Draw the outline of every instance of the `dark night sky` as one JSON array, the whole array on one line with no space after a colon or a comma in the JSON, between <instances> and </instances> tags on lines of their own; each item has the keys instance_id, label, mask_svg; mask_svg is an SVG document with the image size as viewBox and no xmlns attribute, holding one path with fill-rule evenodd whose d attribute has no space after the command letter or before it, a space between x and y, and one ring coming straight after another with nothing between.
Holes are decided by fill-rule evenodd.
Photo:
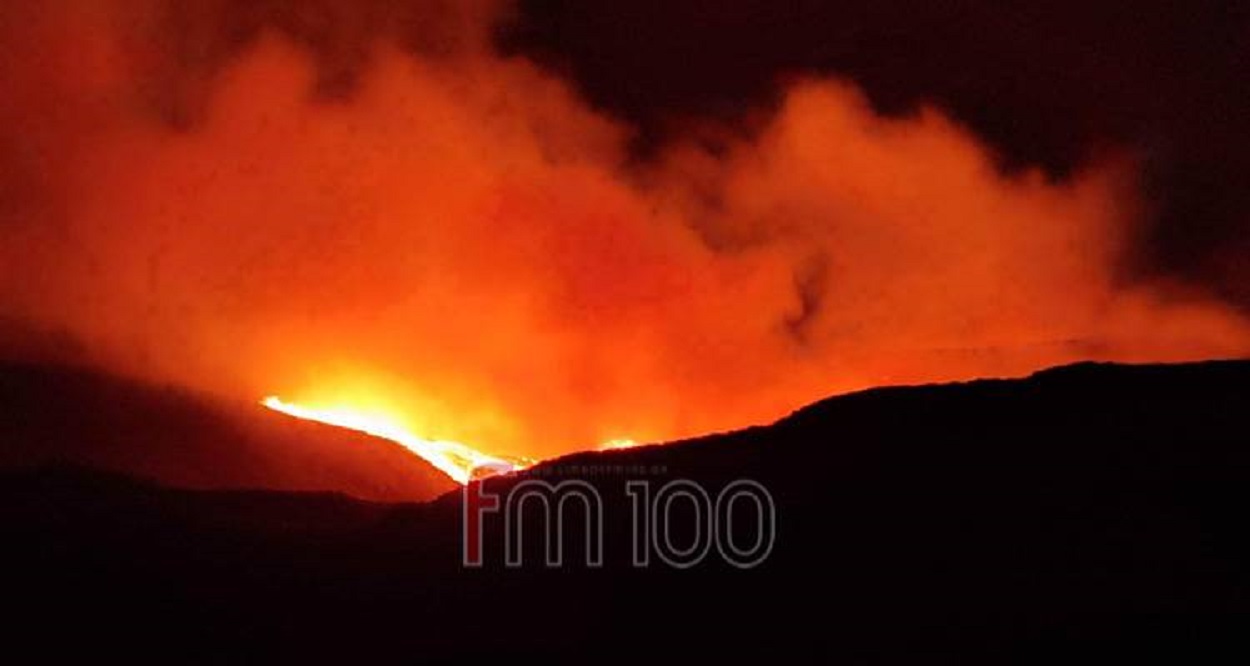
<instances>
[{"instance_id":1,"label":"dark night sky","mask_svg":"<svg viewBox=\"0 0 1250 666\"><path fill-rule=\"evenodd\" d=\"M1245 307L1250 307L1250 139L1250 84L1244 72L1250 58L1250 2L1088 2L1004 3L991 0L800 2L684 0L525 0L517 20L500 31L502 44L567 71L596 105L637 122L653 137L680 117L730 116L769 100L781 79L807 73L841 75L860 84L882 112L905 113L920 101L935 101L997 148L1005 168L1038 163L1057 177L1103 149L1129 150L1143 162L1149 224L1142 229L1138 269L1199 279Z\"/></svg>"}]
</instances>

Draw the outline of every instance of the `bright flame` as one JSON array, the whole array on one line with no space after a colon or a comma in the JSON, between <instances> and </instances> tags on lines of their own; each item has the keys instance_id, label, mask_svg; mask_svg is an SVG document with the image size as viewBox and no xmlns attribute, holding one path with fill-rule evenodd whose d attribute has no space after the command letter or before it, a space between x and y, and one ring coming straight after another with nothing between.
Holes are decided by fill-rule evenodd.
<instances>
[{"instance_id":1,"label":"bright flame","mask_svg":"<svg viewBox=\"0 0 1250 666\"><path fill-rule=\"evenodd\" d=\"M633 448L638 446L641 444L633 439L621 438L619 439L611 439L604 442L599 446L599 450L602 451L619 450Z\"/></svg>"},{"instance_id":2,"label":"bright flame","mask_svg":"<svg viewBox=\"0 0 1250 666\"><path fill-rule=\"evenodd\" d=\"M429 440L411 433L398 421L387 416L343 407L316 409L285 402L276 396L268 396L260 403L270 409L301 419L314 421L357 431L396 442L461 484L467 484L471 478L483 478L482 470L489 470L490 475L515 471L528 467L533 461L521 459L506 459L485 454L459 442L444 440Z\"/></svg>"}]
</instances>

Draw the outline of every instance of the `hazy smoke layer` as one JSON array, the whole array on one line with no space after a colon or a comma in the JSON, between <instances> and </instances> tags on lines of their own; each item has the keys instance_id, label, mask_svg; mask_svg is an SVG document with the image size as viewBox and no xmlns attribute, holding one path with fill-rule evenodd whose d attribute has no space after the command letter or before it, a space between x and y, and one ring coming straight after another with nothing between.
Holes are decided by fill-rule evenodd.
<instances>
[{"instance_id":1,"label":"hazy smoke layer","mask_svg":"<svg viewBox=\"0 0 1250 666\"><path fill-rule=\"evenodd\" d=\"M374 2L362 13L324 2L310 15L261 2L244 15L233 3L205 3L197 13L144 3L84 2L0 9L0 277L0 313L32 330L66 330L98 362L121 371L249 398L267 394L399 411L424 435L457 439L491 450L547 456L615 437L666 438L760 422L829 393L875 384L1007 374L1076 359L1164 360L1247 354L1250 326L1225 306L1180 286L1127 281L1118 270L1136 211L1134 165L1110 159L1057 184L1035 173L1004 177L974 138L933 109L902 121L877 118L848 82L799 81L750 128L695 127L643 162L629 156L630 129L590 108L557 76L524 60L499 57L489 47L491 7L422 2L405 12Z\"/></svg>"}]
</instances>

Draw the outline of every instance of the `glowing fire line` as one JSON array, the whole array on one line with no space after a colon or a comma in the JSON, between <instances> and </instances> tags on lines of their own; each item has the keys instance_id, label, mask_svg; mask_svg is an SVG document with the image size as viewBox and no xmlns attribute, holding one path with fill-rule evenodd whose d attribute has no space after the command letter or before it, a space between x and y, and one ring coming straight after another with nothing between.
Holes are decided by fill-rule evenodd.
<instances>
[{"instance_id":1,"label":"glowing fire line","mask_svg":"<svg viewBox=\"0 0 1250 666\"><path fill-rule=\"evenodd\" d=\"M599 446L599 451L608 451L621 450L633 448L640 446L640 443L632 439L621 438L607 440Z\"/></svg>"},{"instance_id":2,"label":"glowing fire line","mask_svg":"<svg viewBox=\"0 0 1250 666\"><path fill-rule=\"evenodd\" d=\"M395 421L382 417L342 408L314 409L286 402L275 396L268 396L260 403L270 409L295 417L353 430L395 442L429 463L460 484L467 484L475 475L473 470L485 470L492 474L505 473L525 468L530 463L514 460L509 460L485 454L459 442L444 440L430 440L415 435Z\"/></svg>"}]
</instances>

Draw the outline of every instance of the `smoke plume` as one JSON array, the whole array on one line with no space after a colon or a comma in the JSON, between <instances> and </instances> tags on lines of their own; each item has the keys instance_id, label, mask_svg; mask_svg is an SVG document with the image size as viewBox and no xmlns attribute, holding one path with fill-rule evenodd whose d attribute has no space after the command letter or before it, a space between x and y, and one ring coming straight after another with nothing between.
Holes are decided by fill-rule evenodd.
<instances>
[{"instance_id":1,"label":"smoke plume","mask_svg":"<svg viewBox=\"0 0 1250 666\"><path fill-rule=\"evenodd\" d=\"M1005 175L976 137L934 107L900 119L878 117L850 81L793 79L776 105L758 109L751 122L728 127L694 123L643 158L631 151L632 127L593 108L558 74L491 46L491 25L507 11L491 3L340 4L202 3L194 12L151 2L68 2L0 9L0 278L0 314L33 330L65 332L98 363L121 372L249 399L271 394L313 402L344 402L401 413L421 435L463 441L489 450L547 457L614 438L664 439L764 422L824 395L879 384L1008 375L1082 358L1152 361L1243 355L1250 351L1250 325L1232 310L1188 286L1135 279L1121 270L1141 207L1133 156L1108 154L1059 181L1027 168Z\"/></svg>"}]
</instances>

